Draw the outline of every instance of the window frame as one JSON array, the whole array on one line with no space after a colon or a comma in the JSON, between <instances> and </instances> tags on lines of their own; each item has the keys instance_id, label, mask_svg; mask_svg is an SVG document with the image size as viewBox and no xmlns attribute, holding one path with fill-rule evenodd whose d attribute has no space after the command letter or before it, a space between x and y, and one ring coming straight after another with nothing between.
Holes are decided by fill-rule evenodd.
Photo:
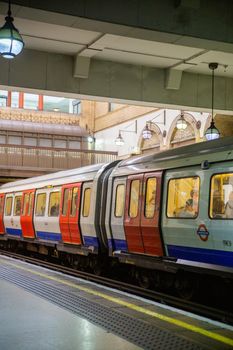
<instances>
[{"instance_id":1,"label":"window frame","mask_svg":"<svg viewBox=\"0 0 233 350\"><path fill-rule=\"evenodd\" d=\"M49 194L48 205L47 216L51 218L55 218L59 217L60 211L61 194L61 191L59 190L53 190L55 191L51 191ZM59 207L58 214L56 215L50 215L50 212L52 207L50 207L50 203L51 197L54 193L59 193L60 195L59 201L58 205L59 203Z\"/></svg>"},{"instance_id":2,"label":"window frame","mask_svg":"<svg viewBox=\"0 0 233 350\"><path fill-rule=\"evenodd\" d=\"M82 207L83 205L82 210L82 217L87 218L88 218L90 214L91 202L91 197L92 187L86 187L84 190L83 198L83 202ZM88 215L84 215L85 201L85 195L87 190L90 190L90 199L89 206Z\"/></svg>"},{"instance_id":3,"label":"window frame","mask_svg":"<svg viewBox=\"0 0 233 350\"><path fill-rule=\"evenodd\" d=\"M12 214L13 200L13 195L9 196L7 196L6 199L5 205L4 216L5 216L9 217L13 215ZM8 197L10 199L11 197L11 207L10 214L6 214L7 204Z\"/></svg>"},{"instance_id":4,"label":"window frame","mask_svg":"<svg viewBox=\"0 0 233 350\"><path fill-rule=\"evenodd\" d=\"M22 216L29 216L28 213L29 206L30 200L30 192L26 192L24 195L23 205L22 212ZM27 200L25 200L28 196L28 202L25 201ZM27 205L28 203L28 207ZM27 211L26 209L27 207Z\"/></svg>"},{"instance_id":5,"label":"window frame","mask_svg":"<svg viewBox=\"0 0 233 350\"><path fill-rule=\"evenodd\" d=\"M144 203L144 207L143 214L145 219L153 219L155 215L156 211L156 202L157 194L158 178L156 176L146 177L145 188ZM155 189L155 201L153 215L148 217L147 215L146 217L147 200L147 195L148 181L151 179L155 179L156 186Z\"/></svg>"},{"instance_id":6,"label":"window frame","mask_svg":"<svg viewBox=\"0 0 233 350\"><path fill-rule=\"evenodd\" d=\"M117 184L117 185L115 189L115 200L114 213L114 217L118 219L124 217L124 211L125 213L124 208L125 210L124 199L126 198L125 193L126 195L126 187L125 183L121 183ZM119 186L123 186L124 188L124 196L122 210L122 215L118 216L117 214L116 216L117 199L118 188Z\"/></svg>"},{"instance_id":7,"label":"window frame","mask_svg":"<svg viewBox=\"0 0 233 350\"><path fill-rule=\"evenodd\" d=\"M75 186L71 188L71 192L70 207L69 217L74 218L77 216L78 208L78 201L79 191L79 187L77 186ZM75 195L76 197L76 202L74 202L76 205L75 209L75 213L73 216L73 200L74 192L75 188L77 191Z\"/></svg>"},{"instance_id":8,"label":"window frame","mask_svg":"<svg viewBox=\"0 0 233 350\"><path fill-rule=\"evenodd\" d=\"M195 220L199 216L200 204L200 197L201 179L199 175L195 175L193 176L189 175L191 176L179 177L170 178L167 183L167 189L166 206L166 218L169 219L188 219ZM169 185L170 181L175 180L183 179L187 179L188 178L198 178L199 180L199 188L198 205L198 210L196 215L192 217L179 217L175 216L169 217L168 214L168 201L169 189Z\"/></svg>"},{"instance_id":9,"label":"window frame","mask_svg":"<svg viewBox=\"0 0 233 350\"><path fill-rule=\"evenodd\" d=\"M22 194L20 195L15 195L14 198L13 212L13 216L15 217L19 217L21 216L22 206L22 202L23 196ZM20 212L17 216L15 213L16 207L16 200L17 198L21 198L20 203L21 201L20 208Z\"/></svg>"},{"instance_id":10,"label":"window frame","mask_svg":"<svg viewBox=\"0 0 233 350\"><path fill-rule=\"evenodd\" d=\"M34 216L39 217L45 217L46 211L47 197L47 193L46 191L44 192L40 192L36 194L35 208L34 215ZM45 207L44 214L42 215L38 215L37 212L37 207L38 199L39 195L43 195L41 194L45 194Z\"/></svg>"},{"instance_id":11,"label":"window frame","mask_svg":"<svg viewBox=\"0 0 233 350\"><path fill-rule=\"evenodd\" d=\"M129 198L128 215L130 219L136 219L138 216L140 212L139 211L139 203L140 195L141 183L141 179L139 178L134 178L136 179L132 179L130 182ZM136 216L132 216L130 215L131 201L131 195L132 183L136 181L138 181L139 185L138 195L137 208L137 212Z\"/></svg>"},{"instance_id":12,"label":"window frame","mask_svg":"<svg viewBox=\"0 0 233 350\"><path fill-rule=\"evenodd\" d=\"M0 216L4 215L4 211L5 201L5 196L3 195L4 196L0 196Z\"/></svg>"},{"instance_id":13,"label":"window frame","mask_svg":"<svg viewBox=\"0 0 233 350\"><path fill-rule=\"evenodd\" d=\"M68 213L69 195L70 197L70 189L71 188L68 187L64 188L63 193L62 203L61 214L62 217L67 217ZM64 208L65 198L66 200L65 193L68 193L67 199L66 212L66 213L63 212Z\"/></svg>"},{"instance_id":14,"label":"window frame","mask_svg":"<svg viewBox=\"0 0 233 350\"><path fill-rule=\"evenodd\" d=\"M233 172L221 172L219 173L213 173L210 178L209 189L209 193L208 210L208 218L211 220L233 220L233 218L228 218L222 217L214 218L210 216L211 199L211 191L212 185L211 187L212 182L212 178L217 175L230 174L232 174L233 177Z\"/></svg>"}]
</instances>

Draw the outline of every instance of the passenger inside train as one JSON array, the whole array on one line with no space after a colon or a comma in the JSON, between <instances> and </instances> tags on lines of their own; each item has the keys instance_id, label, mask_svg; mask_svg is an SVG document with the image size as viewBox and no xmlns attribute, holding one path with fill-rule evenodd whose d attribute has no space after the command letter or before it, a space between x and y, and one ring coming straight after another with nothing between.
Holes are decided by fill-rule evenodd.
<instances>
[{"instance_id":1,"label":"passenger inside train","mask_svg":"<svg viewBox=\"0 0 233 350\"><path fill-rule=\"evenodd\" d=\"M178 216L183 218L186 217L195 217L196 215L196 213L193 206L193 198L192 200L191 198L186 201L185 206L183 209L181 209L178 215Z\"/></svg>"},{"instance_id":2,"label":"passenger inside train","mask_svg":"<svg viewBox=\"0 0 233 350\"><path fill-rule=\"evenodd\" d=\"M225 211L225 217L228 218L233 218L233 191L231 191L229 195L229 199L226 204Z\"/></svg>"}]
</instances>

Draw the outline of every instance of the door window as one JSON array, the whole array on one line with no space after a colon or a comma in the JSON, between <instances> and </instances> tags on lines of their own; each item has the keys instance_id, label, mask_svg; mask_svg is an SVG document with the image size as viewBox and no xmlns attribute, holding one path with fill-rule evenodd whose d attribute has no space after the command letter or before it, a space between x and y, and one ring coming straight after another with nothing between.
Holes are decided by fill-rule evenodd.
<instances>
[{"instance_id":1,"label":"door window","mask_svg":"<svg viewBox=\"0 0 233 350\"><path fill-rule=\"evenodd\" d=\"M48 215L51 217L55 217L59 216L60 200L60 191L58 191L50 193L49 202L49 208Z\"/></svg>"},{"instance_id":2,"label":"door window","mask_svg":"<svg viewBox=\"0 0 233 350\"><path fill-rule=\"evenodd\" d=\"M75 186L72 190L72 198L70 211L70 215L74 217L75 215L76 217L77 209L78 193L78 188L76 187Z\"/></svg>"},{"instance_id":3,"label":"door window","mask_svg":"<svg viewBox=\"0 0 233 350\"><path fill-rule=\"evenodd\" d=\"M70 189L66 188L64 191L63 198L62 215L65 216L67 215L68 208L68 204L69 194Z\"/></svg>"},{"instance_id":4,"label":"door window","mask_svg":"<svg viewBox=\"0 0 233 350\"><path fill-rule=\"evenodd\" d=\"M129 212L129 216L132 218L136 218L138 214L139 195L140 187L140 181L138 180L134 180L131 182L130 191L130 199Z\"/></svg>"},{"instance_id":5,"label":"door window","mask_svg":"<svg viewBox=\"0 0 233 350\"><path fill-rule=\"evenodd\" d=\"M15 196L14 203L14 216L20 216L21 212L22 196Z\"/></svg>"},{"instance_id":6,"label":"door window","mask_svg":"<svg viewBox=\"0 0 233 350\"><path fill-rule=\"evenodd\" d=\"M29 201L28 212L28 216L31 216L32 215L33 205L34 193L31 192L29 196Z\"/></svg>"},{"instance_id":7,"label":"door window","mask_svg":"<svg viewBox=\"0 0 233 350\"><path fill-rule=\"evenodd\" d=\"M91 188L86 188L84 192L83 210L83 217L88 217L89 215L90 210L91 196Z\"/></svg>"},{"instance_id":8,"label":"door window","mask_svg":"<svg viewBox=\"0 0 233 350\"><path fill-rule=\"evenodd\" d=\"M11 197L7 197L6 201L5 214L6 216L10 216L11 214L12 208L12 204L13 198Z\"/></svg>"},{"instance_id":9,"label":"door window","mask_svg":"<svg viewBox=\"0 0 233 350\"><path fill-rule=\"evenodd\" d=\"M173 179L169 181L168 188L167 213L167 217L172 218L178 217L181 218L193 218L197 217L198 213L199 203L199 185L200 181L199 177L190 177Z\"/></svg>"},{"instance_id":10,"label":"door window","mask_svg":"<svg viewBox=\"0 0 233 350\"><path fill-rule=\"evenodd\" d=\"M29 197L29 193L26 193L24 196L23 211L23 216L26 216L28 213Z\"/></svg>"},{"instance_id":11,"label":"door window","mask_svg":"<svg viewBox=\"0 0 233 350\"><path fill-rule=\"evenodd\" d=\"M156 196L156 188L157 182L156 178L148 178L146 184L146 191L145 210L145 217L148 218L153 218L155 212Z\"/></svg>"},{"instance_id":12,"label":"door window","mask_svg":"<svg viewBox=\"0 0 233 350\"><path fill-rule=\"evenodd\" d=\"M122 217L124 212L125 194L125 185L123 184L119 184L116 189L115 207L115 217Z\"/></svg>"},{"instance_id":13,"label":"door window","mask_svg":"<svg viewBox=\"0 0 233 350\"><path fill-rule=\"evenodd\" d=\"M45 215L46 199L46 193L40 193L37 195L36 204L36 211L35 215L38 216L43 216Z\"/></svg>"},{"instance_id":14,"label":"door window","mask_svg":"<svg viewBox=\"0 0 233 350\"><path fill-rule=\"evenodd\" d=\"M0 198L0 214L4 213L3 212L4 204L4 198L2 195Z\"/></svg>"}]
</instances>

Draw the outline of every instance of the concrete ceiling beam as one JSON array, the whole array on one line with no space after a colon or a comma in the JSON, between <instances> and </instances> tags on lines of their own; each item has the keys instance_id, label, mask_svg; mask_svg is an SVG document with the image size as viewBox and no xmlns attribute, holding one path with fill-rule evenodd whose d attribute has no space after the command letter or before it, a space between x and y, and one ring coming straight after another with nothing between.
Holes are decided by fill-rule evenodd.
<instances>
[{"instance_id":1,"label":"concrete ceiling beam","mask_svg":"<svg viewBox=\"0 0 233 350\"><path fill-rule=\"evenodd\" d=\"M157 68L134 65L98 60L94 58L90 62L88 78L84 79L74 78L73 73L73 57L71 56L25 49L23 53L18 56L17 60L8 61L0 58L1 69L0 72L0 79L1 87L9 87L13 90L21 90L67 97L109 100L119 103L123 103L148 106L153 107L169 107L181 109L211 111L211 75L193 74L184 71L182 74L182 79L179 90L171 90L165 88L166 70L161 68ZM215 85L215 113L220 112L229 113L233 111L233 78L216 76Z\"/></svg>"}]
</instances>

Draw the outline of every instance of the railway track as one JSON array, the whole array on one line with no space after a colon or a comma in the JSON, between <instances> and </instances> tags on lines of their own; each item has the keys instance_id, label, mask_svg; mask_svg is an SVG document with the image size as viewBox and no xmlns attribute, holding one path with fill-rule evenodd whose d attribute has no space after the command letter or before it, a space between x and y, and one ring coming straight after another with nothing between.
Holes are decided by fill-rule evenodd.
<instances>
[{"instance_id":1,"label":"railway track","mask_svg":"<svg viewBox=\"0 0 233 350\"><path fill-rule=\"evenodd\" d=\"M224 311L217 308L206 306L202 304L189 301L173 296L167 294L146 289L130 284L120 281L111 279L106 277L98 276L86 272L80 271L67 267L32 257L30 257L16 253L3 250L0 249L0 254L12 258L17 259L39 266L43 267L66 274L71 276L81 278L93 282L101 284L108 287L113 288L154 301L174 307L190 312L206 317L229 324L233 325L233 313L224 310Z\"/></svg>"}]
</instances>

